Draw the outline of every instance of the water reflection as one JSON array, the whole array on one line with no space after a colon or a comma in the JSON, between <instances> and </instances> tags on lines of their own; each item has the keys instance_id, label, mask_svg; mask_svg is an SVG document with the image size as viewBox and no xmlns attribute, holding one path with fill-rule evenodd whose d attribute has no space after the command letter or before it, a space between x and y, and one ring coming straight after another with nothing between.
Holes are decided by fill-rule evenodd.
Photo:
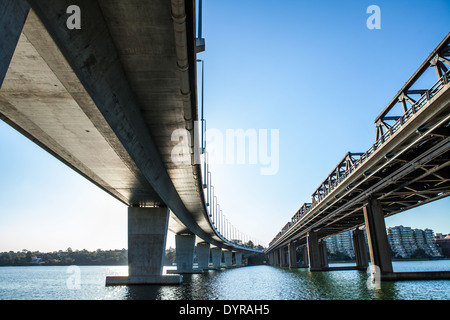
<instances>
[{"instance_id":1,"label":"water reflection","mask_svg":"<svg viewBox=\"0 0 450 320\"><path fill-rule=\"evenodd\" d=\"M201 274L184 275L183 284L174 286L105 286L105 277L111 275L127 275L127 267L92 266L80 266L81 287L74 289L66 284L69 276L66 266L33 266L31 267L0 267L0 300L19 299L59 300L63 299L78 300L121 300L125 299L136 300L302 300L371 300L375 299L390 300L450 300L450 280L382 282L379 290L366 285L369 274L360 270L311 272L307 269L289 269L266 266L257 266L217 271L211 271ZM431 270L450 270L450 260L424 262L420 261L402 262L394 263L394 271Z\"/></svg>"},{"instance_id":2,"label":"water reflection","mask_svg":"<svg viewBox=\"0 0 450 320\"><path fill-rule=\"evenodd\" d=\"M369 276L366 272L356 271L311 272L307 269L296 269L292 270L267 266L255 266L221 271L209 271L202 274L191 274L183 275L183 284L176 286L129 286L126 290L126 299L137 300L143 299L154 300L332 300L336 299L343 300L386 299L399 299L398 290L394 282L383 282L380 289L375 289L368 287L366 282Z\"/></svg>"}]
</instances>

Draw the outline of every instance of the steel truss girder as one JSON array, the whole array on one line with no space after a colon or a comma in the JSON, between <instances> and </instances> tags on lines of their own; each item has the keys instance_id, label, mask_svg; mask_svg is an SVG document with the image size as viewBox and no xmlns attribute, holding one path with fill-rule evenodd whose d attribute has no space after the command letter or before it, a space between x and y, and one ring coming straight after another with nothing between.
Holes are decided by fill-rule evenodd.
<instances>
[{"instance_id":1,"label":"steel truss girder","mask_svg":"<svg viewBox=\"0 0 450 320\"><path fill-rule=\"evenodd\" d=\"M302 229L307 231L318 225L318 217L308 216L310 211L330 193L353 171L378 148L384 143L386 134L389 139L400 127L441 90L447 85L450 79L450 72L444 64L450 65L450 60L445 57L450 56L450 32L402 88L391 102L375 120L377 130L375 144L365 153L347 153L344 157L312 195L312 203L304 204L270 243L269 247L275 244L286 232L295 233L291 228L299 225L300 220L304 222ZM426 203L449 195L450 186L449 179L439 174L439 168L448 166L448 161L443 165L439 165L423 163L416 168L425 172L418 177L426 177L433 176L437 178L425 181L434 185L432 189L420 190L409 190L410 198L392 202L391 196L401 196L401 188L393 186L396 191L390 190L386 193L381 194L391 205L386 208L387 215L389 215ZM416 146L410 145L409 149L415 147L419 148L435 138L445 141L449 140L450 125L448 113L446 118L437 125L432 122L426 123L417 129L418 135L426 135L428 139L418 139ZM326 202L328 209L335 211L337 201L344 204L338 209L341 213L334 222L326 224L328 228L344 231L343 227L332 227L336 222L355 215L354 220L362 220L356 213L358 209L351 208L344 212L342 207L350 207L352 201L336 194L334 203ZM439 78L435 85L428 90L420 89L411 89L411 87L429 67L434 67ZM386 153L385 158L388 163L398 164L402 167L406 166L412 159L400 148ZM364 182L382 180L385 171L390 169L385 165L371 167L370 171L364 172ZM402 103L404 114L400 116L392 116L387 114L399 102ZM362 193L361 180L356 184L349 184L346 189L348 196L352 192ZM422 96L417 100L413 99L410 95L420 94ZM392 204L399 204L403 207L392 207ZM393 125L386 121L397 121ZM417 195L421 200L413 199ZM356 160L354 156L360 157ZM406 103L410 104L409 109ZM324 209L320 208L319 213ZM368 190L363 193L367 194Z\"/></svg>"},{"instance_id":2,"label":"steel truss girder","mask_svg":"<svg viewBox=\"0 0 450 320\"><path fill-rule=\"evenodd\" d=\"M410 89L420 78L428 68L434 68L436 73L437 79L443 78L444 84L448 83L449 77L443 77L449 70L446 65L450 66L450 60L445 57L450 56L450 32L428 57L414 74L407 82L375 120L376 129L375 138L375 142L383 138L387 131L391 130L392 125L386 121L398 121L398 119L407 114L408 110L412 108L413 113L415 111L414 106L419 99L414 99L409 95L420 95L420 97L425 96L428 101L431 98L429 89ZM402 105L403 115L401 116L396 115L388 116L389 113L398 102ZM407 101L409 105L408 108Z\"/></svg>"}]
</instances>

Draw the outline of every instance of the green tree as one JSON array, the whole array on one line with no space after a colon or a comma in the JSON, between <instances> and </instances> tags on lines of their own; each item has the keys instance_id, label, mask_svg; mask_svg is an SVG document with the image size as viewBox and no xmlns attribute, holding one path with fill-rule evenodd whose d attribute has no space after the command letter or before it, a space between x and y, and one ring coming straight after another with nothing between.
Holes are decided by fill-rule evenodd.
<instances>
[{"instance_id":1,"label":"green tree","mask_svg":"<svg viewBox=\"0 0 450 320\"><path fill-rule=\"evenodd\" d=\"M243 244L244 247L245 245L245 247L253 249L254 248L254 244L251 240L249 241L248 242Z\"/></svg>"},{"instance_id":2,"label":"green tree","mask_svg":"<svg viewBox=\"0 0 450 320\"><path fill-rule=\"evenodd\" d=\"M169 266L174 265L172 264L176 262L176 249L170 247L170 248L165 251L165 260L164 265Z\"/></svg>"},{"instance_id":3,"label":"green tree","mask_svg":"<svg viewBox=\"0 0 450 320\"><path fill-rule=\"evenodd\" d=\"M7 266L12 264L13 263L13 259L10 253L6 252L5 252L0 255L0 266Z\"/></svg>"},{"instance_id":4,"label":"green tree","mask_svg":"<svg viewBox=\"0 0 450 320\"><path fill-rule=\"evenodd\" d=\"M27 263L31 263L32 259L32 253L31 251L27 251L26 255L25 256L25 262Z\"/></svg>"}]
</instances>

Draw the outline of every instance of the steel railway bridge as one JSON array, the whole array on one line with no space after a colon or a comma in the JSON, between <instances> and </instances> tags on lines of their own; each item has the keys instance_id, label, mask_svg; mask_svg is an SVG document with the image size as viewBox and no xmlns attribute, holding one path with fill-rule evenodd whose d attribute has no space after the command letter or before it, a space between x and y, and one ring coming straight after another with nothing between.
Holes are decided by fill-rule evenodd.
<instances>
[{"instance_id":1,"label":"steel railway bridge","mask_svg":"<svg viewBox=\"0 0 450 320\"><path fill-rule=\"evenodd\" d=\"M359 227L364 226L367 233L371 263L379 267L383 278L388 279L418 278L437 276L423 273L417 275L393 273L385 229L384 218L450 195L450 70L450 35L449 33L427 58L375 120L376 131L374 144L365 152L352 153L348 152L314 192L310 203L305 203L301 207L274 238L266 251L271 264L295 266L297 261L295 251L298 246L307 245L307 259L310 270L328 270L326 247L322 239L347 230L355 229L353 235L358 269L366 269L368 264L364 235ZM419 86L433 68L436 73L435 82L424 88Z\"/></svg>"}]
</instances>

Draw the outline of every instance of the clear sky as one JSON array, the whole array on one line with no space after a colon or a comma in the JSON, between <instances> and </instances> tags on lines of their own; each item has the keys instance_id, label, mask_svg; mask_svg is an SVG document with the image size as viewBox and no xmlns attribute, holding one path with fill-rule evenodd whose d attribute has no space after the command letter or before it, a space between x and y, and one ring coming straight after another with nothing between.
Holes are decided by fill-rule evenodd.
<instances>
[{"instance_id":1,"label":"clear sky","mask_svg":"<svg viewBox=\"0 0 450 320\"><path fill-rule=\"evenodd\" d=\"M278 171L272 175L261 175L261 164L215 164L211 166L216 193L224 213L237 228L267 243L274 237L304 202L310 202L313 192L347 152L365 152L374 141L375 133L374 119L450 30L450 4L447 0L417 1L347 1L203 0L203 36L206 40L206 51L197 56L205 61L205 115L210 129L217 129L225 135L226 130L279 130ZM0 121L0 251L28 249L46 251L73 249L118 249L127 247L126 206L116 200L77 174L4 123ZM386 226L404 225L419 228L430 228L437 232L450 233L450 197L386 219ZM374 3L381 9L381 29L367 29L366 22L370 15L365 10ZM173 246L172 235L167 243Z\"/></svg>"}]
</instances>

